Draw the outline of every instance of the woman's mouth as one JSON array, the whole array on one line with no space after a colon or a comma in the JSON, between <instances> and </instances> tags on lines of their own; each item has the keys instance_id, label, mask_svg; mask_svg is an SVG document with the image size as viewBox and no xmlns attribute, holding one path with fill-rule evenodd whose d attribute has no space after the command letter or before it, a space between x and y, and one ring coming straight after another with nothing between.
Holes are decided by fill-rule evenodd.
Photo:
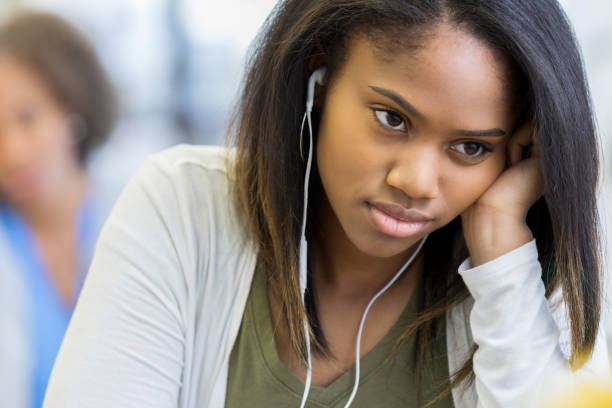
<instances>
[{"instance_id":1,"label":"woman's mouth","mask_svg":"<svg viewBox=\"0 0 612 408\"><path fill-rule=\"evenodd\" d=\"M395 204L382 202L367 202L368 210L374 225L382 232L387 235L398 238L406 238L421 233L434 219L419 211L403 207Z\"/></svg>"}]
</instances>

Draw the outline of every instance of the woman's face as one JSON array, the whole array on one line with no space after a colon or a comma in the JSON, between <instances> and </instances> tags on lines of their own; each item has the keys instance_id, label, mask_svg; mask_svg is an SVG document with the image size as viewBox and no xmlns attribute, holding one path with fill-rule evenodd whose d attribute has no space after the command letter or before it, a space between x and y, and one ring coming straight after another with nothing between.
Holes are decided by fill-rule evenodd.
<instances>
[{"instance_id":1,"label":"woman's face","mask_svg":"<svg viewBox=\"0 0 612 408\"><path fill-rule=\"evenodd\" d=\"M482 195L504 169L506 160L506 143L513 126L513 114L504 79L505 66L488 46L468 33L448 26L437 26L420 48L387 55L377 48L364 36L356 36L350 41L346 60L325 92L317 146L317 162L325 194L332 210L348 239L363 253L378 257L390 257L406 251L425 235L446 225L464 211Z\"/></svg>"},{"instance_id":2,"label":"woman's face","mask_svg":"<svg viewBox=\"0 0 612 408\"><path fill-rule=\"evenodd\" d=\"M25 203L29 200L44 198L45 194L52 194L67 178L67 172L72 171L78 164L74 143L66 113L55 99L46 85L34 71L8 56L0 56L0 132L0 195L13 204Z\"/></svg>"}]
</instances>

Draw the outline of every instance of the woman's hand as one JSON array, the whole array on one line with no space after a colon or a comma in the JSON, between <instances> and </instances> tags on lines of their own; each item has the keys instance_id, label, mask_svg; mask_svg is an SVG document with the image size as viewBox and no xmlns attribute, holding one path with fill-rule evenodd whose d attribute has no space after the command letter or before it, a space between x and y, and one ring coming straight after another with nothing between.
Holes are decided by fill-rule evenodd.
<instances>
[{"instance_id":1,"label":"woman's hand","mask_svg":"<svg viewBox=\"0 0 612 408\"><path fill-rule=\"evenodd\" d=\"M464 234L466 242L471 258L474 267L487 262L523 245L533 239L532 233L526 223L526 216L529 209L543 193L543 186L539 163L539 149L537 137L530 123L526 123L513 134L508 142L507 149L507 156L508 166L478 200L461 214ZM523 158L524 154L528 157Z\"/></svg>"}]
</instances>

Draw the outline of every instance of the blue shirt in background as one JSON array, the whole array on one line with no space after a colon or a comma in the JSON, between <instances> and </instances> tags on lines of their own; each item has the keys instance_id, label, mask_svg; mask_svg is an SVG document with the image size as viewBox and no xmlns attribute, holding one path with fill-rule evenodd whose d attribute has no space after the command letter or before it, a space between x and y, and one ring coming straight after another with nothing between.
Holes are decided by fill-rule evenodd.
<instances>
[{"instance_id":1,"label":"blue shirt in background","mask_svg":"<svg viewBox=\"0 0 612 408\"><path fill-rule=\"evenodd\" d=\"M30 347L32 357L31 378L31 399L33 408L41 408L50 374L70 319L74 305L66 305L52 280L30 228L17 213L4 204L0 209L0 228L4 229L20 270L16 271L21 277L25 290L27 310ZM94 247L102 223L89 202L85 200L79 209L77 227L77 238L79 267L76 279L77 294L79 293L92 256Z\"/></svg>"}]
</instances>

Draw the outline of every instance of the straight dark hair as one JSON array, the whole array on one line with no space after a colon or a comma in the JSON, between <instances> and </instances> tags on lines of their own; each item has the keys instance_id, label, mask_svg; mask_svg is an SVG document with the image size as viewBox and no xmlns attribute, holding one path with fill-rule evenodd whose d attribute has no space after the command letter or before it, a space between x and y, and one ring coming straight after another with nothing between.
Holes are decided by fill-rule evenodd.
<instances>
[{"instance_id":1,"label":"straight dark hair","mask_svg":"<svg viewBox=\"0 0 612 408\"><path fill-rule=\"evenodd\" d=\"M452 24L467 30L499 52L509 67L507 80L512 83L521 116L520 121L530 120L539 138L545 195L528 211L527 222L536 240L547 296L560 287L567 308L572 336L571 364L578 369L592 353L599 325L601 304L601 269L598 214L596 200L599 169L598 140L581 56L571 27L557 0L288 0L279 2L267 21L252 50L241 97L230 133L237 150L232 173L237 206L244 215L269 276L271 288L279 299L293 349L301 356L306 355L302 321L307 315L312 326L316 326L317 315L302 306L298 282L298 250L302 205L302 185L306 164L300 157L299 130L305 107L306 80L315 67L310 66L314 57L322 57L328 67L327 78L331 82L344 61L348 39L355 34L365 34L384 50L405 45L412 47L419 41L419 34L438 24ZM416 333L416 352L421 364L438 322L449 310L470 295L456 269L468 254L459 218L431 234L424 248L424 292L417 319L403 334ZM473 377L471 357L457 373L451 373L451 387Z\"/></svg>"}]
</instances>

